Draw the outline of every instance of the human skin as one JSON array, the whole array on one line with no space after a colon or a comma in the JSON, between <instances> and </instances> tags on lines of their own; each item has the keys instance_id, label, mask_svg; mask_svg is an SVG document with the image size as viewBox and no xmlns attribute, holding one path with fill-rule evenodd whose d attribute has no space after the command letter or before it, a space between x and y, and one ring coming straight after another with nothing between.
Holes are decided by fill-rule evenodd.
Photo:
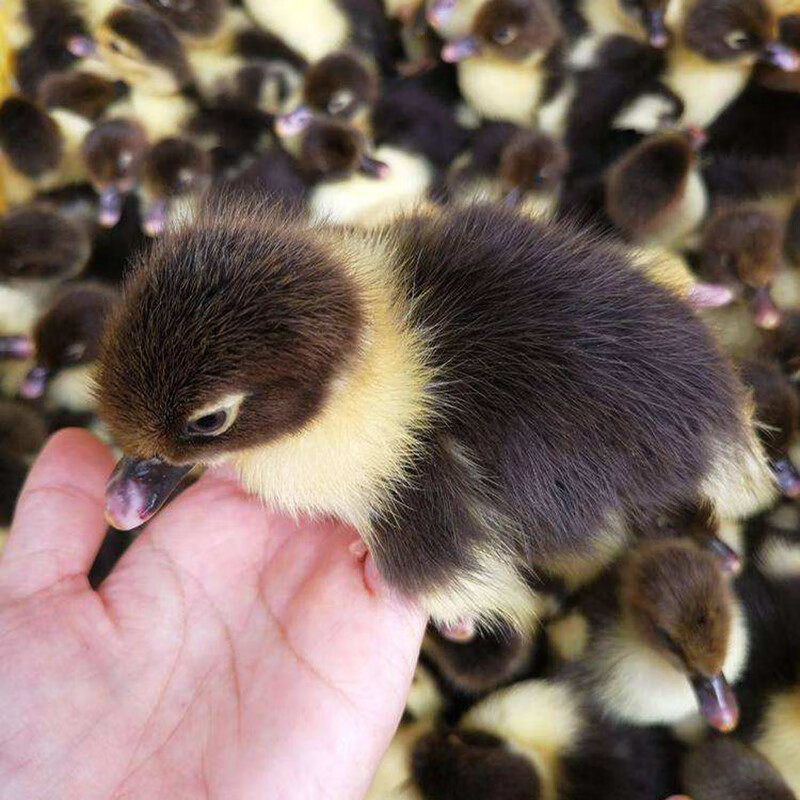
<instances>
[{"instance_id":1,"label":"human skin","mask_svg":"<svg viewBox=\"0 0 800 800\"><path fill-rule=\"evenodd\" d=\"M369 557L357 556L354 533L332 522L294 521L268 512L223 474L207 474L164 509L134 543L97 592L91 589L86 575L107 528L103 519L104 485L113 465L109 450L85 431L67 430L54 436L31 470L0 565L0 799L110 800L123 798L332 800L361 798L400 718L425 626L423 612L392 594L380 581Z\"/></svg>"}]
</instances>

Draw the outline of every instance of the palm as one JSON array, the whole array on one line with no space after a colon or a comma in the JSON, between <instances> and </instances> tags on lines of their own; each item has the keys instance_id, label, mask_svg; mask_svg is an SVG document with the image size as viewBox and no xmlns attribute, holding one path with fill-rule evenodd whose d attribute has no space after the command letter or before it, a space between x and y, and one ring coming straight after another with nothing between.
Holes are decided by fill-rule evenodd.
<instances>
[{"instance_id":1,"label":"palm","mask_svg":"<svg viewBox=\"0 0 800 800\"><path fill-rule=\"evenodd\" d=\"M348 551L352 537L330 524L311 527L271 518L224 479L205 479L170 505L137 541L97 594L89 589L83 570L49 582L74 555L55 546L27 548L18 529L31 509L47 502L47 491L29 492L0 568L0 754L0 797L124 798L152 797L189 798L207 797L356 798L362 794L401 711L423 623L418 614L365 589L362 565ZM94 452L82 491L100 493L109 464L94 442L82 442ZM63 496L62 503L87 503L86 498ZM70 526L63 526L61 536L69 551Z\"/></svg>"}]
</instances>

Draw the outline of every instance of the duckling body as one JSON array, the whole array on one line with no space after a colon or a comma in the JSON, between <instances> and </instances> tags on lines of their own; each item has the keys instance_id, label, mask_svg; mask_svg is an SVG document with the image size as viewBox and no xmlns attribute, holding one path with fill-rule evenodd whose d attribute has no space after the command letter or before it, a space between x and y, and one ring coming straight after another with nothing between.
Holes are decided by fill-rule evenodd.
<instances>
[{"instance_id":1,"label":"duckling body","mask_svg":"<svg viewBox=\"0 0 800 800\"><path fill-rule=\"evenodd\" d=\"M175 363L179 381L194 381L181 365L193 357L191 336L157 334L163 324L175 332L193 326L198 307L178 284L170 286L169 320L156 317L145 299L173 280L184 281L183 257L166 269L171 246L198 255L208 247L240 253L242 235L252 248L272 247L278 230L285 227L293 247L306 240L347 255L331 267L330 279L372 289L343 289L338 340L351 365L328 390L315 381L302 434L294 432L296 407L286 406L283 435L263 431L266 441L242 442L227 453L247 489L286 509L333 514L355 525L373 551L384 575L401 590L424 598L437 620L454 623L462 616L528 618L533 595L515 570L520 558L541 564L560 555L592 553L596 532L612 514L703 495L731 517L759 505L772 491L766 465L745 419L741 392L700 326L682 305L629 269L618 255L600 251L569 233L553 233L502 209L478 208L453 214L409 218L371 237L275 221L238 210L169 240L144 271L111 326L100 375L102 406L115 437L133 458L165 457L175 464L206 457L164 434L143 441L141 430L163 430L163 422L152 418L154 398L162 393L148 359ZM554 353L555 341L540 339L544 330L563 330L563 323L586 325L585 336L622 345L612 362L623 364L628 378L621 384L602 372L607 358L595 362L592 348ZM659 410L674 391L676 419L691 412L693 430L708 430L708 438L691 438L681 459L673 460L649 437L652 423L674 451L685 436L683 422L673 429L670 417L648 418L648 385L657 393ZM611 428L631 442L640 437L649 457L608 471ZM589 385L630 386L632 364L643 370L636 394L595 402ZM237 301L221 283L218 306L205 304L208 316ZM659 342L660 366L640 355L651 335ZM128 506L134 487L126 483L109 500ZM483 474L505 490L495 501L486 495ZM536 532L520 552L511 543L521 530ZM575 497L566 507L552 493L554 484ZM462 386L454 403L436 387ZM612 493L585 480L597 470ZM524 363L542 365L528 379L518 372ZM408 545L396 549L396 527L413 529L401 537ZM186 317L175 299L183 297L196 310ZM547 252L548 271L530 273ZM441 530L459 530L459 536L446 544ZM439 331L429 350L424 343L427 330ZM577 312L584 302L593 314L583 322ZM686 332L692 344L676 342L675 330ZM446 568L421 553L440 552ZM564 297L560 303L540 305L542 297ZM663 350L666 341L675 342L674 359ZM125 525L129 512L118 507L119 523ZM696 402L686 398L694 385L700 393ZM588 465L574 458L579 452L590 456ZM658 332L668 318L671 336ZM535 466L524 466L533 453L539 454ZM536 423L528 415L537 408L542 415ZM557 253L570 256L554 268ZM504 352L514 365L496 362ZM197 268L212 268L204 255ZM435 496L421 487L439 485ZM498 326L494 317L515 322ZM576 443L564 450L564 436ZM692 373L692 384L677 377ZM624 449L636 459L638 447ZM203 326L218 324L210 315Z\"/></svg>"}]
</instances>

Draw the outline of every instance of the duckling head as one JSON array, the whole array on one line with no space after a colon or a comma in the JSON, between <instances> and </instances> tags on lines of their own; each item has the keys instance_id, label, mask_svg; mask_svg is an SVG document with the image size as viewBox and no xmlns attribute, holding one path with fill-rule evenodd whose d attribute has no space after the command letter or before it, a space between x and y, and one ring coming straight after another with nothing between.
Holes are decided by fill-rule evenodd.
<instances>
[{"instance_id":1,"label":"duckling head","mask_svg":"<svg viewBox=\"0 0 800 800\"><path fill-rule=\"evenodd\" d=\"M736 294L744 297L752 306L754 323L761 328L774 329L781 323L781 313L771 297L770 290L780 268L783 244L783 231L779 220L769 213L756 207L743 206L724 210L715 215L706 227L702 245L702 265L712 281L730 288Z\"/></svg>"},{"instance_id":2,"label":"duckling head","mask_svg":"<svg viewBox=\"0 0 800 800\"><path fill-rule=\"evenodd\" d=\"M143 189L146 199L142 212L142 228L147 235L156 236L162 233L166 224L170 201L178 198L200 193L204 188L210 176L211 165L209 156L204 150L190 140L176 137L169 137L158 142L148 151L144 162L142 178Z\"/></svg>"},{"instance_id":3,"label":"duckling head","mask_svg":"<svg viewBox=\"0 0 800 800\"><path fill-rule=\"evenodd\" d=\"M367 142L363 134L354 127L333 119L316 118L302 133L299 157L303 169L313 176L320 178L341 178L358 171L376 178L384 178L388 173L388 166L370 157L367 153Z\"/></svg>"},{"instance_id":4,"label":"duckling head","mask_svg":"<svg viewBox=\"0 0 800 800\"><path fill-rule=\"evenodd\" d=\"M24 97L15 95L7 98L0 105L0 149L16 170L33 179L39 178L59 165L64 153L64 144L62 135L56 122L39 105Z\"/></svg>"},{"instance_id":5,"label":"duckling head","mask_svg":"<svg viewBox=\"0 0 800 800\"><path fill-rule=\"evenodd\" d=\"M143 128L132 120L119 118L105 121L95 126L82 142L81 153L88 175L99 196L98 223L104 227L113 227L120 220L124 196L136 187L147 148L147 139Z\"/></svg>"},{"instance_id":6,"label":"duckling head","mask_svg":"<svg viewBox=\"0 0 800 800\"><path fill-rule=\"evenodd\" d=\"M562 38L562 31L558 18L546 0L488 0L478 11L473 24L471 35L445 45L442 51L443 61L457 62L479 54L483 54L515 62L541 62Z\"/></svg>"},{"instance_id":7,"label":"duckling head","mask_svg":"<svg viewBox=\"0 0 800 800\"><path fill-rule=\"evenodd\" d=\"M504 191L509 202L514 202L529 192L545 194L555 191L569 166L567 149L557 140L545 134L535 131L522 131L514 136L502 151L499 172Z\"/></svg>"},{"instance_id":8,"label":"duckling head","mask_svg":"<svg viewBox=\"0 0 800 800\"><path fill-rule=\"evenodd\" d=\"M44 203L16 207L0 218L0 276L6 280L62 280L76 276L83 270L89 259L91 251L91 241L85 228L65 215L54 207Z\"/></svg>"},{"instance_id":9,"label":"duckling head","mask_svg":"<svg viewBox=\"0 0 800 800\"><path fill-rule=\"evenodd\" d=\"M140 3L146 3L151 9L168 22L179 32L188 36L203 38L213 36L221 27L226 9L226 3L222 0L126 0L135 6Z\"/></svg>"},{"instance_id":10,"label":"duckling head","mask_svg":"<svg viewBox=\"0 0 800 800\"><path fill-rule=\"evenodd\" d=\"M759 59L780 69L791 72L800 70L800 53L779 41L777 21L774 13L764 0L697 0L689 9L683 24L683 40L688 47L712 62L730 62L737 61L747 64L755 64Z\"/></svg>"},{"instance_id":11,"label":"duckling head","mask_svg":"<svg viewBox=\"0 0 800 800\"><path fill-rule=\"evenodd\" d=\"M662 49L668 46L671 38L665 22L666 13L669 5L669 0L619 0L620 6L627 14L638 22L646 33L648 41L655 48Z\"/></svg>"},{"instance_id":12,"label":"duckling head","mask_svg":"<svg viewBox=\"0 0 800 800\"><path fill-rule=\"evenodd\" d=\"M738 707L736 699L723 674L723 667L727 657L732 619L732 597L731 590L714 556L687 540L674 539L648 542L632 553L623 566L620 585L620 599L625 624L643 643L684 674L693 687L700 712L710 725L722 731L731 731L738 724Z\"/></svg>"},{"instance_id":13,"label":"duckling head","mask_svg":"<svg viewBox=\"0 0 800 800\"><path fill-rule=\"evenodd\" d=\"M184 225L168 231L143 256L112 315L102 341L97 384L100 412L124 455L107 487L107 517L114 527L131 530L153 516L192 465L217 463L240 451L268 444L299 430L314 420L357 350L361 327L361 309L355 285L328 247L296 222L236 203L201 210L191 229Z\"/></svg>"},{"instance_id":14,"label":"duckling head","mask_svg":"<svg viewBox=\"0 0 800 800\"><path fill-rule=\"evenodd\" d=\"M91 363L97 359L100 339L108 312L116 298L116 293L113 289L96 284L86 283L72 285L62 291L48 311L37 322L33 334L35 361L20 388L20 395L26 399L35 399L44 395L49 381L63 369Z\"/></svg>"},{"instance_id":15,"label":"duckling head","mask_svg":"<svg viewBox=\"0 0 800 800\"><path fill-rule=\"evenodd\" d=\"M67 72L52 73L44 78L38 89L38 99L47 108L65 108L92 120L99 118L110 104L124 96L127 91L126 85L121 81L112 81L89 72L75 70Z\"/></svg>"}]
</instances>

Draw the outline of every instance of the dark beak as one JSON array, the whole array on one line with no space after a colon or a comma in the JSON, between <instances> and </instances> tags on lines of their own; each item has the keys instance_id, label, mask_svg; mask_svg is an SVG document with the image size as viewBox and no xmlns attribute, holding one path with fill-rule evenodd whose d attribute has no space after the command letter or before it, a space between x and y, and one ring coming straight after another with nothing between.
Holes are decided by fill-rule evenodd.
<instances>
[{"instance_id":1,"label":"dark beak","mask_svg":"<svg viewBox=\"0 0 800 800\"><path fill-rule=\"evenodd\" d=\"M775 304L770 294L770 290L766 286L756 290L753 299L754 322L759 328L771 330L776 328L780 325L782 318L781 312Z\"/></svg>"},{"instance_id":2,"label":"dark beak","mask_svg":"<svg viewBox=\"0 0 800 800\"><path fill-rule=\"evenodd\" d=\"M473 35L447 44L443 48L441 52L442 60L449 63L455 63L466 59L477 54L480 49L477 39Z\"/></svg>"},{"instance_id":3,"label":"dark beak","mask_svg":"<svg viewBox=\"0 0 800 800\"><path fill-rule=\"evenodd\" d=\"M664 11L649 10L644 13L644 21L650 45L655 48L662 49L666 48L670 41L670 36L665 24L664 15Z\"/></svg>"},{"instance_id":4,"label":"dark beak","mask_svg":"<svg viewBox=\"0 0 800 800\"><path fill-rule=\"evenodd\" d=\"M32 340L24 336L4 336L0 338L0 359L13 359L24 360L32 357L35 351L35 347Z\"/></svg>"},{"instance_id":5,"label":"dark beak","mask_svg":"<svg viewBox=\"0 0 800 800\"><path fill-rule=\"evenodd\" d=\"M762 50L761 60L783 71L790 72L795 72L800 70L800 52L777 42L768 45Z\"/></svg>"},{"instance_id":6,"label":"dark beak","mask_svg":"<svg viewBox=\"0 0 800 800\"><path fill-rule=\"evenodd\" d=\"M133 460L123 456L116 466L107 484L105 516L109 525L119 530L129 530L138 527L147 521L163 506L185 475L192 469L193 465L174 466L156 458L144 460Z\"/></svg>"},{"instance_id":7,"label":"dark beak","mask_svg":"<svg viewBox=\"0 0 800 800\"><path fill-rule=\"evenodd\" d=\"M99 199L98 222L103 228L111 228L117 225L122 214L122 196L115 186L107 186L102 189Z\"/></svg>"},{"instance_id":8,"label":"dark beak","mask_svg":"<svg viewBox=\"0 0 800 800\"><path fill-rule=\"evenodd\" d=\"M167 203L163 200L155 200L148 204L142 212L142 229L145 234L150 237L156 237L162 234L166 226L167 216Z\"/></svg>"},{"instance_id":9,"label":"dark beak","mask_svg":"<svg viewBox=\"0 0 800 800\"><path fill-rule=\"evenodd\" d=\"M800 497L800 475L794 465L787 457L773 462L772 469L782 494L788 498L793 499Z\"/></svg>"},{"instance_id":10,"label":"dark beak","mask_svg":"<svg viewBox=\"0 0 800 800\"><path fill-rule=\"evenodd\" d=\"M735 298L735 293L729 288L721 284L708 283L704 282L696 282L689 290L687 298L688 304L695 309L704 309L724 307L730 304Z\"/></svg>"},{"instance_id":11,"label":"dark beak","mask_svg":"<svg viewBox=\"0 0 800 800\"><path fill-rule=\"evenodd\" d=\"M313 117L313 113L307 106L301 105L292 111L277 117L274 124L276 134L282 137L297 135L305 129L310 123Z\"/></svg>"},{"instance_id":12,"label":"dark beak","mask_svg":"<svg viewBox=\"0 0 800 800\"><path fill-rule=\"evenodd\" d=\"M390 173L390 167L386 163L370 157L364 154L360 160L358 170L368 176L381 180L387 178Z\"/></svg>"},{"instance_id":13,"label":"dark beak","mask_svg":"<svg viewBox=\"0 0 800 800\"><path fill-rule=\"evenodd\" d=\"M48 368L41 365L35 365L28 373L19 389L19 393L22 398L30 400L37 399L43 396L46 390L48 382L51 376L51 372Z\"/></svg>"},{"instance_id":14,"label":"dark beak","mask_svg":"<svg viewBox=\"0 0 800 800\"><path fill-rule=\"evenodd\" d=\"M714 535L703 541L703 546L719 560L722 570L727 574L736 576L741 573L742 567L741 559L735 551L719 538Z\"/></svg>"},{"instance_id":15,"label":"dark beak","mask_svg":"<svg viewBox=\"0 0 800 800\"><path fill-rule=\"evenodd\" d=\"M697 700L700 712L707 722L718 731L725 733L731 732L737 727L739 719L739 710L737 700L731 688L721 673L712 677L697 676L691 681Z\"/></svg>"}]
</instances>

